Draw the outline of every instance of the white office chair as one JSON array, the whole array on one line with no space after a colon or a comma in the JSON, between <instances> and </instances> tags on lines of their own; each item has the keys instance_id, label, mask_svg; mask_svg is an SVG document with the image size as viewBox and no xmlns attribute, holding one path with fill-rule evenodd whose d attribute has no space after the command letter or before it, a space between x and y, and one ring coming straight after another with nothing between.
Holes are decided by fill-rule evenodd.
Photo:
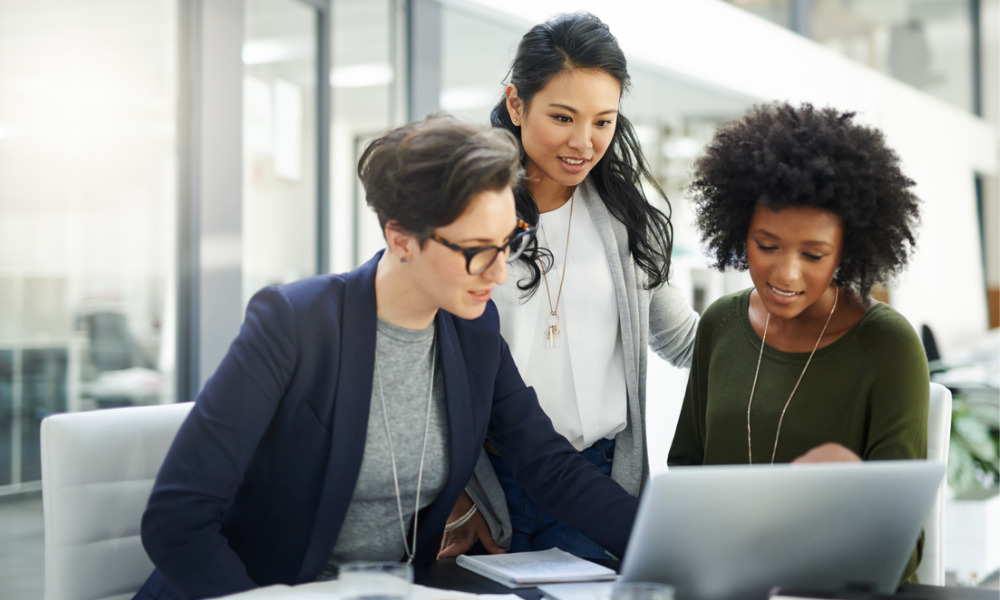
<instances>
[{"instance_id":1,"label":"white office chair","mask_svg":"<svg viewBox=\"0 0 1000 600\"><path fill-rule=\"evenodd\" d=\"M944 549L945 541L945 525L944 508L948 481L943 481L938 491L936 499L924 526L925 539L922 559L917 571L920 584L945 585L945 575ZM928 420L928 439L927 458L947 465L949 452L952 406L952 396L950 390L941 384L931 382L930 387L930 394Z\"/></svg>"},{"instance_id":2,"label":"white office chair","mask_svg":"<svg viewBox=\"0 0 1000 600\"><path fill-rule=\"evenodd\" d=\"M45 600L123 600L132 597L154 568L140 543L140 523L156 474L180 425L192 407L190 403L128 407L51 415L41 422L42 487L45 534Z\"/></svg>"}]
</instances>

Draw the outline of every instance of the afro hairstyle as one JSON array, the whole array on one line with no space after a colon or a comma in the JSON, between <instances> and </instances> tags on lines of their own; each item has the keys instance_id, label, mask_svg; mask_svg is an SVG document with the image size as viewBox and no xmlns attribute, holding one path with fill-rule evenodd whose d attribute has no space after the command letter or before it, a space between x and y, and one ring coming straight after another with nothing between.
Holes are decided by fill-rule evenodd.
<instances>
[{"instance_id":1,"label":"afro hairstyle","mask_svg":"<svg viewBox=\"0 0 1000 600\"><path fill-rule=\"evenodd\" d=\"M897 154L887 146L881 131L854 122L855 113L828 108L817 109L807 102L796 108L784 101L752 106L742 118L719 128L705 152L694 164L692 182L688 188L695 205L696 222L715 268L722 270L730 267L742 271L748 269L747 238L751 217L759 205L777 211L787 207L814 207L831 212L840 219L843 229L842 255L834 282L867 298L874 284L885 283L904 269L915 246L915 229L919 222L919 200L909 189L916 184L901 171Z\"/></svg>"}]
</instances>

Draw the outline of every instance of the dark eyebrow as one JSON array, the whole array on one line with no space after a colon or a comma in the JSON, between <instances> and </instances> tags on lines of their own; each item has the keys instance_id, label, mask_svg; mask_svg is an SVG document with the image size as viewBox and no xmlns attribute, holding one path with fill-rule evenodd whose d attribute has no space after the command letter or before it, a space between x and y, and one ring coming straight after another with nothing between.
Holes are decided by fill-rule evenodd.
<instances>
[{"instance_id":1,"label":"dark eyebrow","mask_svg":"<svg viewBox=\"0 0 1000 600\"><path fill-rule=\"evenodd\" d=\"M579 111L573 107L567 105L556 103L550 103L549 108L559 108L575 115L579 113ZM619 113L617 109L610 109L603 111L599 112L598 115L615 114Z\"/></svg>"},{"instance_id":2,"label":"dark eyebrow","mask_svg":"<svg viewBox=\"0 0 1000 600\"><path fill-rule=\"evenodd\" d=\"M456 240L452 243L460 244L477 243L483 245L493 245L493 240L488 238L467 238L460 240ZM503 240L505 242L513 235L513 231L512 229L512 233L507 235ZM516 230L517 227L516 223L513 229Z\"/></svg>"},{"instance_id":3,"label":"dark eyebrow","mask_svg":"<svg viewBox=\"0 0 1000 600\"><path fill-rule=\"evenodd\" d=\"M833 246L829 242L818 240L808 240L801 243L806 246L829 248ZM751 235L757 234L775 240L780 240L781 238L770 232L765 229L758 229L751 232Z\"/></svg>"},{"instance_id":4,"label":"dark eyebrow","mask_svg":"<svg viewBox=\"0 0 1000 600\"><path fill-rule=\"evenodd\" d=\"M778 239L778 237L765 229L758 229L750 232L751 235L762 235L771 238Z\"/></svg>"}]
</instances>

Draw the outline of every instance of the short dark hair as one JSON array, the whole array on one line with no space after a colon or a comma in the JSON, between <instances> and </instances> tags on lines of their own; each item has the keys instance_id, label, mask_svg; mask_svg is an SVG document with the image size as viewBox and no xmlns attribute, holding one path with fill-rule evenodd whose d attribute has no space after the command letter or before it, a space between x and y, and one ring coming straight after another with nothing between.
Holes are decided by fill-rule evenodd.
<instances>
[{"instance_id":1,"label":"short dark hair","mask_svg":"<svg viewBox=\"0 0 1000 600\"><path fill-rule=\"evenodd\" d=\"M517 185L524 174L519 159L519 147L512 135L505 131L466 124L448 115L439 114L393 129L368 144L359 159L358 174L365 188L367 204L377 213L382 229L391 221L424 242L434 229L452 223L463 213L472 198L481 192L499 190Z\"/></svg>"},{"instance_id":2,"label":"short dark hair","mask_svg":"<svg viewBox=\"0 0 1000 600\"><path fill-rule=\"evenodd\" d=\"M742 118L719 128L703 156L695 162L690 192L695 203L697 224L716 268L748 269L746 241L751 219L757 205L780 211L785 207L808 206L827 210L840 218L843 229L843 250L834 282L867 297L875 283L883 283L903 270L915 246L915 229L919 223L919 199L910 191L915 182L902 173L897 154L886 145L882 132L853 122L855 113L828 108L817 109L807 102L796 108L784 101L752 106Z\"/></svg>"},{"instance_id":3,"label":"short dark hair","mask_svg":"<svg viewBox=\"0 0 1000 600\"><path fill-rule=\"evenodd\" d=\"M668 280L673 234L669 214L669 202L649 169L631 122L619 113L610 147L589 176L610 213L625 225L628 235L629 250L636 263L647 275L647 288L657 287ZM624 52L606 24L593 14L578 12L559 15L530 29L521 39L508 75L525 107L529 106L533 97L560 73L575 69L603 70L618 81L623 95L628 90L631 81ZM522 188L515 192L518 214L530 224L537 225L539 211L529 192ZM506 98L502 97L491 113L492 126L510 131L520 140L520 127L514 125L506 108ZM520 257L533 274L519 284L520 289L535 290L540 283L539 252L531 249ZM666 215L649 203L641 187L643 180L660 196L667 207Z\"/></svg>"}]
</instances>

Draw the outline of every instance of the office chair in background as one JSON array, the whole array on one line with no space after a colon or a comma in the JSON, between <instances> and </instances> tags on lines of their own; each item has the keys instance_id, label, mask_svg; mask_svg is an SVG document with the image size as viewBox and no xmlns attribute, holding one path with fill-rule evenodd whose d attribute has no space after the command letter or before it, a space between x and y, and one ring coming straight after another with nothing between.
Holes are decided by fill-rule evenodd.
<instances>
[{"instance_id":1,"label":"office chair in background","mask_svg":"<svg viewBox=\"0 0 1000 600\"><path fill-rule=\"evenodd\" d=\"M42 489L45 537L45 600L126 600L132 597L154 568L140 543L140 523L155 477L180 425L194 404L188 403L127 407L51 415L41 422Z\"/></svg>"}]
</instances>

